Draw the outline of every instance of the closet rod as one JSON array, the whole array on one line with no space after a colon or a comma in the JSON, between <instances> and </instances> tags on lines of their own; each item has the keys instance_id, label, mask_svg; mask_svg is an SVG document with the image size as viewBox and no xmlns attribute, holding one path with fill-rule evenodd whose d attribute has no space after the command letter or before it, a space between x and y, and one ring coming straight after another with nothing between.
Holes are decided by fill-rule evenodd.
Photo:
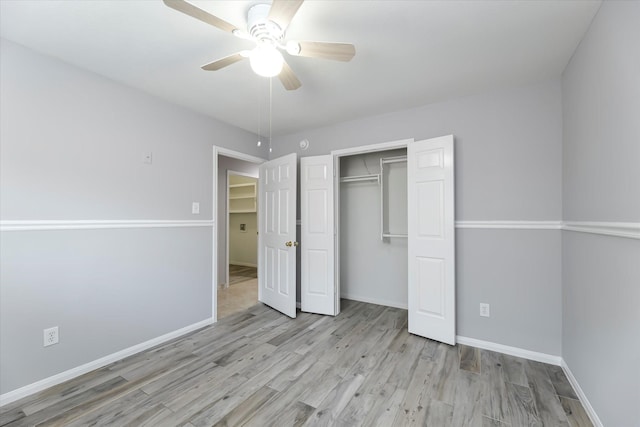
<instances>
[{"instance_id":1,"label":"closet rod","mask_svg":"<svg viewBox=\"0 0 640 427\"><path fill-rule=\"evenodd\" d=\"M405 155L403 156L398 156L385 158L381 158L381 164L400 163L407 162L407 156Z\"/></svg>"},{"instance_id":2,"label":"closet rod","mask_svg":"<svg viewBox=\"0 0 640 427\"><path fill-rule=\"evenodd\" d=\"M380 175L378 174L372 174L374 175L369 175L349 176L340 178L340 182L352 182L371 181L375 181L379 183L380 181Z\"/></svg>"}]
</instances>

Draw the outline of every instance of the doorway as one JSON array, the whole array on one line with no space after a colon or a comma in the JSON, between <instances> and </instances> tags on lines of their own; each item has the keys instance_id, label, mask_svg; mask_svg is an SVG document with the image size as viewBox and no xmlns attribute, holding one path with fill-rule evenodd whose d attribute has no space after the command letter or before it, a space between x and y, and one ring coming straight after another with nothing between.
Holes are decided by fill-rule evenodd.
<instances>
[{"instance_id":1,"label":"doorway","mask_svg":"<svg viewBox=\"0 0 640 427\"><path fill-rule=\"evenodd\" d=\"M218 316L222 318L255 305L258 301L257 262L258 241L257 222L257 178L249 173L227 170L227 216L226 239L227 243L226 270L226 281L218 290Z\"/></svg>"},{"instance_id":2,"label":"doorway","mask_svg":"<svg viewBox=\"0 0 640 427\"><path fill-rule=\"evenodd\" d=\"M264 160L256 157L214 146L214 206L215 218L214 237L213 288L212 297L214 318L217 320L249 307L257 303L257 243L251 245L250 240L257 240L257 179L260 165Z\"/></svg>"},{"instance_id":3,"label":"doorway","mask_svg":"<svg viewBox=\"0 0 640 427\"><path fill-rule=\"evenodd\" d=\"M341 262L338 270L341 298L405 309L408 308L408 284L407 199L407 148L391 149L343 156L339 158L339 209L336 213L340 226L340 233L337 233L337 248Z\"/></svg>"}]
</instances>

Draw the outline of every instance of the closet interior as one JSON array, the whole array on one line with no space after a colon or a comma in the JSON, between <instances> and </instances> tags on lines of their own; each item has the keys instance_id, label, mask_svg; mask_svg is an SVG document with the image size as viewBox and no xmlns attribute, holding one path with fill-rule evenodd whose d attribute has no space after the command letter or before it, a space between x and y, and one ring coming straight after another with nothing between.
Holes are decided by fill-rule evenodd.
<instances>
[{"instance_id":1,"label":"closet interior","mask_svg":"<svg viewBox=\"0 0 640 427\"><path fill-rule=\"evenodd\" d=\"M257 187L258 179L250 176L229 171L228 178L228 211L229 215L228 226L228 261L229 265L257 268L257 250L258 246L257 229Z\"/></svg>"},{"instance_id":2,"label":"closet interior","mask_svg":"<svg viewBox=\"0 0 640 427\"><path fill-rule=\"evenodd\" d=\"M408 263L407 244L407 150L404 148L340 157L339 166L340 175L339 194L339 262L340 294L344 298L407 309L407 267Z\"/></svg>"}]
</instances>

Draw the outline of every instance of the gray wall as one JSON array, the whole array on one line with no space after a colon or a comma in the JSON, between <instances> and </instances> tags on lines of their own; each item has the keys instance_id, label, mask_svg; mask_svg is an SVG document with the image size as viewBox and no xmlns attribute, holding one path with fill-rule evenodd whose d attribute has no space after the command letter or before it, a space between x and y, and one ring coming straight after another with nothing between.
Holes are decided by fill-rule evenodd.
<instances>
[{"instance_id":1,"label":"gray wall","mask_svg":"<svg viewBox=\"0 0 640 427\"><path fill-rule=\"evenodd\" d=\"M226 274L228 261L227 258L227 239L226 235L227 227L227 171L232 171L241 172L258 177L259 165L249 162L224 156L218 156L218 177L217 181L218 189L218 207L217 230L218 235L217 268L217 285L223 285L226 281ZM251 143L255 148L256 142L255 136ZM266 158L266 155L260 156Z\"/></svg>"},{"instance_id":2,"label":"gray wall","mask_svg":"<svg viewBox=\"0 0 640 427\"><path fill-rule=\"evenodd\" d=\"M469 97L345 123L276 138L271 158L297 151L301 156L327 154L332 150L410 138L418 140L449 134L455 135L456 165L456 220L560 221L562 212L561 191L562 158L561 83L555 80L536 85ZM457 331L460 335L560 356L561 305L560 230L479 230L457 229ZM479 302L491 303L491 319L479 317ZM309 150L300 151L298 143L305 138L310 141Z\"/></svg>"},{"instance_id":3,"label":"gray wall","mask_svg":"<svg viewBox=\"0 0 640 427\"><path fill-rule=\"evenodd\" d=\"M564 131L563 142L564 221L603 221L640 222L640 48L640 2L605 1L565 71L562 78ZM604 425L625 427L638 426L640 417L640 240L565 231L563 235L563 305L562 354Z\"/></svg>"},{"instance_id":4,"label":"gray wall","mask_svg":"<svg viewBox=\"0 0 640 427\"><path fill-rule=\"evenodd\" d=\"M191 112L4 40L0 43L0 219L5 220L212 220L212 196L213 144L259 156L254 135ZM0 239L0 394L211 317L212 232L210 227L174 228L2 232ZM60 326L60 344L45 349L42 345L43 328ZM191 215L191 201L200 201L201 215ZM153 152L153 165L142 163L144 152Z\"/></svg>"},{"instance_id":5,"label":"gray wall","mask_svg":"<svg viewBox=\"0 0 640 427\"><path fill-rule=\"evenodd\" d=\"M561 355L561 236L558 230L514 230L456 229L457 334L464 336L554 355ZM491 303L491 318L479 317L479 302Z\"/></svg>"},{"instance_id":6,"label":"gray wall","mask_svg":"<svg viewBox=\"0 0 640 427\"><path fill-rule=\"evenodd\" d=\"M210 228L147 228L141 229L69 230L2 232L0 245L1 284L0 311L0 359L2 363L0 383L4 393L211 317L212 298L211 271L212 249ZM43 328L59 326L59 344L43 348Z\"/></svg>"},{"instance_id":7,"label":"gray wall","mask_svg":"<svg viewBox=\"0 0 640 427\"><path fill-rule=\"evenodd\" d=\"M274 138L272 158L293 152L303 156L326 154L333 150L411 138L418 140L451 134L455 136L456 164L456 220L559 220L561 216L561 148L562 126L560 81L551 81L542 84L470 97L374 117L347 122L337 125ZM310 141L309 149L301 152L298 143L305 138Z\"/></svg>"}]
</instances>

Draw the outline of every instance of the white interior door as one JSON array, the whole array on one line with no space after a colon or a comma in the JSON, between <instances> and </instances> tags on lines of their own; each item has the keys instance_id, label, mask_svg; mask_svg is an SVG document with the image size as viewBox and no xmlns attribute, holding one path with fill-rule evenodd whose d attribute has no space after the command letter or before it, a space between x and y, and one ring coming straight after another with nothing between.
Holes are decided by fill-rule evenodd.
<instances>
[{"instance_id":1,"label":"white interior door","mask_svg":"<svg viewBox=\"0 0 640 427\"><path fill-rule=\"evenodd\" d=\"M334 207L333 189L334 185L333 162L333 156L329 155L300 158L301 213L301 311L330 315L336 315L338 311L336 295L336 284L334 278Z\"/></svg>"},{"instance_id":2,"label":"white interior door","mask_svg":"<svg viewBox=\"0 0 640 427\"><path fill-rule=\"evenodd\" d=\"M296 253L297 249L296 222L297 157L294 153L289 155L263 163L259 170L259 242L258 264L259 272L259 300L292 318L296 318Z\"/></svg>"},{"instance_id":3,"label":"white interior door","mask_svg":"<svg viewBox=\"0 0 640 427\"><path fill-rule=\"evenodd\" d=\"M410 143L407 150L408 166L408 322L409 332L418 335L454 345L455 341L455 254L454 217L454 158L453 135Z\"/></svg>"}]
</instances>

